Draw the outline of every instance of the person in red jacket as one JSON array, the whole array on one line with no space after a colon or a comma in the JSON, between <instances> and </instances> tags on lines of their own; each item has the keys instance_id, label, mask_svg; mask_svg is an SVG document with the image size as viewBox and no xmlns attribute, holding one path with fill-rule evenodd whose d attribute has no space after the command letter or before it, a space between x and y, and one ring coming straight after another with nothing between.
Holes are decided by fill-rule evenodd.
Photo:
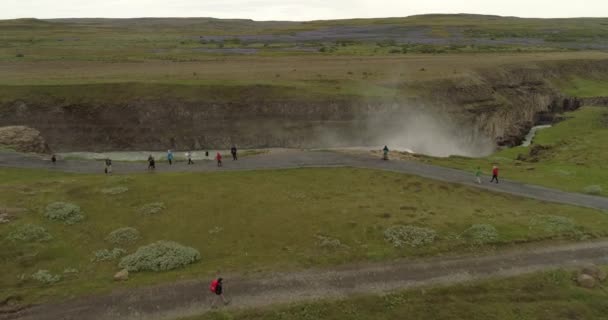
<instances>
[{"instance_id":1,"label":"person in red jacket","mask_svg":"<svg viewBox=\"0 0 608 320\"><path fill-rule=\"evenodd\" d=\"M213 299L212 302L212 307L215 307L215 304L217 300L221 300L224 305L226 305L230 302L224 297L223 290L223 282L222 284L223 279L221 277L212 281L209 288L212 293L216 295L219 299Z\"/></svg>"},{"instance_id":2,"label":"person in red jacket","mask_svg":"<svg viewBox=\"0 0 608 320\"><path fill-rule=\"evenodd\" d=\"M218 153L217 151L216 158L217 162L217 166L220 167L222 166L222 156L219 151Z\"/></svg>"},{"instance_id":3,"label":"person in red jacket","mask_svg":"<svg viewBox=\"0 0 608 320\"><path fill-rule=\"evenodd\" d=\"M490 181L491 183L495 181L497 185L499 182L498 178L499 172L499 170L497 166L495 165L492 170L492 180Z\"/></svg>"}]
</instances>

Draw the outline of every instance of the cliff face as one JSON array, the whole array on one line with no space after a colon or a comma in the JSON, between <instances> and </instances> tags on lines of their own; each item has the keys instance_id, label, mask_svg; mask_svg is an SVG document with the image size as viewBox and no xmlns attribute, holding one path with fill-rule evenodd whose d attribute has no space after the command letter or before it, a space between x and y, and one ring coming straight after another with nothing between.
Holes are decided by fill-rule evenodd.
<instances>
[{"instance_id":1,"label":"cliff face","mask_svg":"<svg viewBox=\"0 0 608 320\"><path fill-rule=\"evenodd\" d=\"M449 106L450 111L461 115L463 111L482 132L493 139L497 145L512 146L520 144L524 136L535 123L550 122L555 114L576 109L585 104L602 102L605 98L581 99L566 96L553 84L575 77L608 78L608 60L601 61L578 61L563 63L544 63L519 66L509 66L487 70L480 70L477 78L459 82L444 83L438 89L433 99L435 105Z\"/></svg>"},{"instance_id":2,"label":"cliff face","mask_svg":"<svg viewBox=\"0 0 608 320\"><path fill-rule=\"evenodd\" d=\"M208 99L203 95L195 99L183 100L179 96L152 100L140 97L134 97L112 102L89 101L82 99L75 103L59 97L47 96L43 99L17 99L0 103L0 126L23 125L39 130L52 149L58 151L71 151L144 150L222 148L235 144L242 148L281 147L318 147L396 144L420 152L442 155L439 151L449 149L451 154L482 155L491 152L495 145L516 145L538 119L550 119L552 113L575 107L576 103L567 99L552 83L557 80L579 74L601 76L608 76L608 61L576 61L565 63L553 63L510 66L478 71L468 79L438 81L422 84L424 93L417 99L366 99L350 96L327 97L313 101L287 96L274 98L250 88L242 98L235 98L234 92L221 99Z\"/></svg>"}]
</instances>

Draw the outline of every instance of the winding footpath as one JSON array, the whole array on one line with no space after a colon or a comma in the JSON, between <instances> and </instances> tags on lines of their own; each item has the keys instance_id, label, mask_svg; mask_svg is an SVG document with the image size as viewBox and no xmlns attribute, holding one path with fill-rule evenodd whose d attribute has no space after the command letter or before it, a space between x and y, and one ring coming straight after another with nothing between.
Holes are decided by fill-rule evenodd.
<instances>
[{"instance_id":1,"label":"winding footpath","mask_svg":"<svg viewBox=\"0 0 608 320\"><path fill-rule=\"evenodd\" d=\"M225 275L226 293L232 301L232 305L222 308L233 309L266 306L323 299L343 298L356 294L381 294L397 290L430 285L446 285L473 280L517 275L543 270L576 267L592 263L608 264L608 240L546 246L526 245L482 255L467 255L461 256L447 255L425 259L414 259L344 266L331 268L249 276ZM471 173L409 161L384 161L368 156L359 156L333 152L285 150L244 158L238 161L225 161L224 168L216 168L214 161L200 162L190 166L180 162L172 167L160 162L155 172L204 172L234 170L254 170L314 167L350 167L376 169L417 175L422 177L545 201L608 210L608 198L571 193L504 180L499 184L476 184ZM0 312L0 320L31 319L65 320L167 320L202 314L210 310L210 295L207 288L209 279L202 281L185 281L149 287L121 289L107 294L76 298L68 301L31 306L16 312ZM0 167L33 168L76 173L103 173L103 163L94 161L60 161L54 165L47 160L36 156L0 152ZM115 174L146 172L146 163L115 162L113 167Z\"/></svg>"},{"instance_id":2,"label":"winding footpath","mask_svg":"<svg viewBox=\"0 0 608 320\"><path fill-rule=\"evenodd\" d=\"M244 278L237 275L225 275L225 291L231 302L229 306L220 308L230 310L309 301L345 298L354 294L384 294L392 291L431 285L449 285L474 280L514 276L544 270L579 267L593 263L608 264L608 240L540 248L524 246L516 250L504 250L493 254L481 256L444 256L427 259L405 260L382 263L354 265L331 269L312 269L299 272L268 274L251 278ZM199 281L187 281L150 287L118 290L109 294L79 298L64 302L34 306L13 314L0 314L1 320L172 320L209 312L212 295L207 290L209 280Z\"/></svg>"},{"instance_id":3,"label":"winding footpath","mask_svg":"<svg viewBox=\"0 0 608 320\"><path fill-rule=\"evenodd\" d=\"M460 184L492 191L545 201L603 210L608 210L608 197L602 197L568 192L517 182L502 179L500 184L485 183L480 185L476 183L471 172L430 165L412 161L383 161L372 156L354 155L339 152L319 151L283 150L244 158L237 161L225 159L223 168L217 168L214 161L199 161L190 166L182 162L170 166L163 162L158 162L156 172L198 172L244 170L261 170L318 167L350 167L382 170L410 174L441 181ZM48 159L44 159L38 156L14 153L0 152L0 167L29 168L78 173L96 173L103 174L103 161L73 160L60 161L53 165ZM129 173L141 173L146 172L147 163L137 162L113 162L113 170L114 174ZM489 178L483 180L489 181Z\"/></svg>"}]
</instances>

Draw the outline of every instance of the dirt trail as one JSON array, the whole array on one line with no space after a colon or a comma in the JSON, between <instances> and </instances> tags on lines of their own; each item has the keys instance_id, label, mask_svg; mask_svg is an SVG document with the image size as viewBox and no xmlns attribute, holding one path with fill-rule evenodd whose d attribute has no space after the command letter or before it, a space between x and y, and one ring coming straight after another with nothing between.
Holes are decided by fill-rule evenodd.
<instances>
[{"instance_id":1,"label":"dirt trail","mask_svg":"<svg viewBox=\"0 0 608 320\"><path fill-rule=\"evenodd\" d=\"M515 250L505 250L486 256L447 256L428 259L406 260L384 263L359 265L323 270L313 269L301 272L269 274L262 277L248 279L233 275L226 276L226 293L233 302L230 306L221 308L234 309L333 298L341 298L360 293L381 294L402 289L432 285L446 285L478 279L512 276L542 270L577 267L593 263L608 263L608 241L598 241L541 248L529 246ZM35 306L12 315L0 315L1 320L23 319L72 320L161 320L201 314L209 311L210 295L207 290L208 280L181 282L151 287L117 291L107 295L86 297L60 303Z\"/></svg>"},{"instance_id":2,"label":"dirt trail","mask_svg":"<svg viewBox=\"0 0 608 320\"><path fill-rule=\"evenodd\" d=\"M430 165L412 161L385 161L369 156L320 151L282 150L280 151L244 158L238 161L224 160L223 168L217 168L213 161L198 161L195 165L189 166L182 162L171 166L165 163L158 163L156 172L202 172L215 171L279 169L313 167L351 167L375 169L411 174L442 181L461 184L482 189L546 201L604 210L608 210L608 197L593 196L568 192L501 179L501 184L494 184L486 183L479 186L474 180L473 173L459 170ZM102 161L60 161L54 165L48 160L35 156L14 153L0 152L0 167L35 168L41 168L56 171L83 173L103 173L103 165ZM146 172L147 163L114 162L113 169L115 174L126 173L142 173ZM484 181L490 181L489 177L484 177Z\"/></svg>"}]
</instances>

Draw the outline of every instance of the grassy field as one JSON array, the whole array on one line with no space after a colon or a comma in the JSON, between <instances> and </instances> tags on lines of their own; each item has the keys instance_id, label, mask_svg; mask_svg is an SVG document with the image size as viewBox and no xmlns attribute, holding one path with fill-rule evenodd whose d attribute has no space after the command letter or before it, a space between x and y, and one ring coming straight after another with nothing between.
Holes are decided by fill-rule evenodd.
<instances>
[{"instance_id":1,"label":"grassy field","mask_svg":"<svg viewBox=\"0 0 608 320\"><path fill-rule=\"evenodd\" d=\"M89 61L109 61L113 62L154 60L175 61L191 61L207 56L219 56L233 52L237 54L270 55L360 55L465 52L536 51L554 51L589 48L608 41L607 19L524 19L505 17L468 15L428 15L401 18L298 22L258 22L247 20L224 20L204 18L176 19L77 19L45 20L25 19L0 21L0 61L84 60ZM357 33L342 30L346 28L364 28L376 36L359 38ZM326 32L325 36L310 37L306 32Z\"/></svg>"},{"instance_id":2,"label":"grassy field","mask_svg":"<svg viewBox=\"0 0 608 320\"><path fill-rule=\"evenodd\" d=\"M558 239L578 240L608 236L608 215L594 210L545 203L482 191L457 185L445 184L401 174L344 168L193 174L146 174L123 176L76 175L9 169L0 169L0 207L27 209L15 222L0 225L1 262L0 295L20 294L28 302L62 298L125 286L133 286L209 276L216 272L245 274L277 270L293 270L358 262L452 253L483 252L511 244ZM110 232L121 227L133 227L140 231L142 237L132 245L121 246L130 253L140 246L159 240L171 240L200 250L203 260L183 269L162 273L137 273L125 284L112 282L112 275L118 270L116 262L91 262L95 250L117 247L103 240ZM423 246L396 248L384 238L387 227L407 225L432 229L437 235L435 241ZM64 201L80 205L85 216L85 221L72 225L67 225L47 220L43 214L47 205L56 201ZM47 242L13 242L6 238L12 231L26 224L42 225L54 238ZM66 268L75 268L80 271L53 285L42 285L30 278L37 270L45 269L60 275ZM464 232L474 224L487 224L496 229L496 234L480 240ZM167 209L155 215L145 215L140 212L141 206L161 201ZM125 186L126 192L114 195L104 194L103 189Z\"/></svg>"},{"instance_id":3,"label":"grassy field","mask_svg":"<svg viewBox=\"0 0 608 320\"><path fill-rule=\"evenodd\" d=\"M419 289L389 294L381 297L375 296L362 296L346 300L326 301L275 307L258 310L251 310L231 312L216 312L186 320L236 320L240 319L255 320L356 319L415 319L470 320L510 319L527 320L549 319L553 320L580 319L605 319L605 311L608 307L607 293L603 288L585 289L576 286L572 279L574 273L566 271L551 271L506 279L481 281L448 287Z\"/></svg>"},{"instance_id":4,"label":"grassy field","mask_svg":"<svg viewBox=\"0 0 608 320\"><path fill-rule=\"evenodd\" d=\"M604 107L585 107L581 110L565 114L566 120L551 128L539 131L531 147L518 147L502 150L486 158L476 159L457 157L453 157L441 159L423 157L424 161L439 165L457 168L474 172L479 166L489 175L493 164L499 165L502 177L509 179L547 186L574 192L585 192L586 188L596 185L601 187L601 195L608 196L608 167L605 160L608 159L608 149L605 145L608 140L608 109ZM530 154L536 145L538 152L536 156ZM547 147L542 150L540 146Z\"/></svg>"}]
</instances>

